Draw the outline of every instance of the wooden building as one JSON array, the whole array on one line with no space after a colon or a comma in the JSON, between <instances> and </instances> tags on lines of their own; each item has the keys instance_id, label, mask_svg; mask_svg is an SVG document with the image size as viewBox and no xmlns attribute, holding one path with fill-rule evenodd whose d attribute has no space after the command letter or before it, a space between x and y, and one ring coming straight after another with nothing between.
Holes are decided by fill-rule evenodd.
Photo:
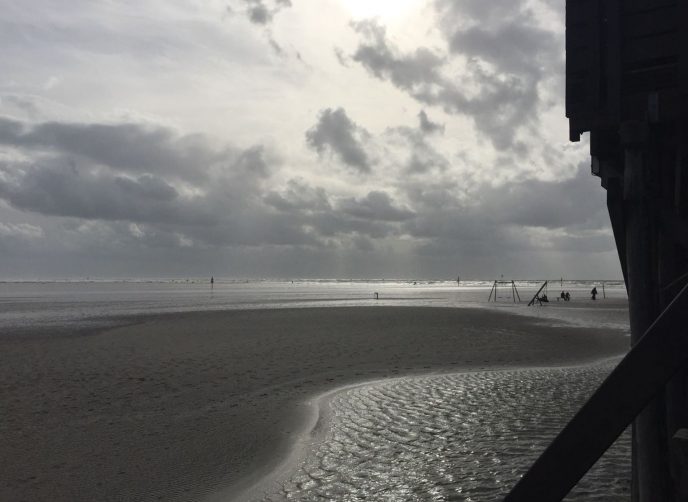
<instances>
[{"instance_id":1,"label":"wooden building","mask_svg":"<svg viewBox=\"0 0 688 502\"><path fill-rule=\"evenodd\" d=\"M626 358L506 498L510 500L554 500L562 497L627 425L633 420L633 464L632 501L688 501L688 313L688 107L688 0L566 0L566 109L572 141L578 141L583 133L589 133L592 173L600 178L602 187L607 190L607 204L628 294L633 347Z\"/></svg>"},{"instance_id":2,"label":"wooden building","mask_svg":"<svg viewBox=\"0 0 688 502\"><path fill-rule=\"evenodd\" d=\"M568 0L566 8L566 111L570 126L570 140L577 141L582 133L589 132L593 175L600 176L602 185L607 191L607 204L629 296L632 343L636 343L686 282L681 279L688 271L688 42L688 0ZM686 500L687 493L678 493L684 475L672 455L672 438L679 429L688 426L688 404L685 376L674 377L664 394L656 398L634 422L633 453L633 500Z\"/></svg>"}]
</instances>

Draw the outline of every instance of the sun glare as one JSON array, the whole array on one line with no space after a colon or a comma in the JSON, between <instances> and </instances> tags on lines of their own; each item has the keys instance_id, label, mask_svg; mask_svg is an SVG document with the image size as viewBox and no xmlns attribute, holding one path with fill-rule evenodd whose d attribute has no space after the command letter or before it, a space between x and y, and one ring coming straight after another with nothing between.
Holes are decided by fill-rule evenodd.
<instances>
[{"instance_id":1,"label":"sun glare","mask_svg":"<svg viewBox=\"0 0 688 502\"><path fill-rule=\"evenodd\" d=\"M416 6L420 3L420 0L339 0L349 12L353 18L367 18L376 17L390 20L396 18L402 17L407 14Z\"/></svg>"}]
</instances>

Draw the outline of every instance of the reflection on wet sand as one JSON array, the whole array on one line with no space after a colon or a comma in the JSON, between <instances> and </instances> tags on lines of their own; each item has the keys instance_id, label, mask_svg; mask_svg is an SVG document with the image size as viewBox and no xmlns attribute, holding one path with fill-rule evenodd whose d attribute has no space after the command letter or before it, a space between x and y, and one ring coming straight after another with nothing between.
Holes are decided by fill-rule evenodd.
<instances>
[{"instance_id":1,"label":"reflection on wet sand","mask_svg":"<svg viewBox=\"0 0 688 502\"><path fill-rule=\"evenodd\" d=\"M501 498L613 367L616 362L604 362L580 367L523 369L403 378L350 388L324 398L321 406L328 422L303 463L282 485L280 492L271 494L268 499L282 498L292 500L445 500L492 501ZM628 500L630 487L630 433L625 433L577 486L567 500Z\"/></svg>"}]
</instances>

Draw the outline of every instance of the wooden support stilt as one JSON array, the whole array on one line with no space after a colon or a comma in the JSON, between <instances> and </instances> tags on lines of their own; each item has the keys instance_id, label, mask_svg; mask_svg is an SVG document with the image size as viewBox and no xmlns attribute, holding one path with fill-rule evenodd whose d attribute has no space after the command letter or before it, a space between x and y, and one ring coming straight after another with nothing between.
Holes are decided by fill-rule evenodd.
<instances>
[{"instance_id":1,"label":"wooden support stilt","mask_svg":"<svg viewBox=\"0 0 688 502\"><path fill-rule=\"evenodd\" d=\"M649 204L648 181L649 174L646 167L647 125L640 123L623 123L620 133L625 150L624 157L624 196L626 223L626 257L628 269L628 289L631 335L631 344L635 345L657 315L657 302L652 293L656 290L652 257L658 256L655 247L657 235ZM664 406L663 397L659 396L647 406L633 423L633 443L634 455L633 462L634 478L637 484L637 501L650 502L658 500L670 500L669 495L666 442L662 437L662 428L657 425L664 422Z\"/></svg>"}]
</instances>

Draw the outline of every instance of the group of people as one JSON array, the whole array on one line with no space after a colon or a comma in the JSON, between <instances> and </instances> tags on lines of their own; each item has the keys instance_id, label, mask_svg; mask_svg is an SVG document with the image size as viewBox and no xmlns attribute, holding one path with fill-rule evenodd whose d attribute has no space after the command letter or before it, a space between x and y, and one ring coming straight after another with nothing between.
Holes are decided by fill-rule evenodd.
<instances>
[{"instance_id":1,"label":"group of people","mask_svg":"<svg viewBox=\"0 0 688 502\"><path fill-rule=\"evenodd\" d=\"M566 292L562 290L560 294L560 298L565 301L570 301L570 294L567 290ZM596 297L598 294L596 287L593 287L590 293L591 295L592 300L596 300Z\"/></svg>"}]
</instances>

